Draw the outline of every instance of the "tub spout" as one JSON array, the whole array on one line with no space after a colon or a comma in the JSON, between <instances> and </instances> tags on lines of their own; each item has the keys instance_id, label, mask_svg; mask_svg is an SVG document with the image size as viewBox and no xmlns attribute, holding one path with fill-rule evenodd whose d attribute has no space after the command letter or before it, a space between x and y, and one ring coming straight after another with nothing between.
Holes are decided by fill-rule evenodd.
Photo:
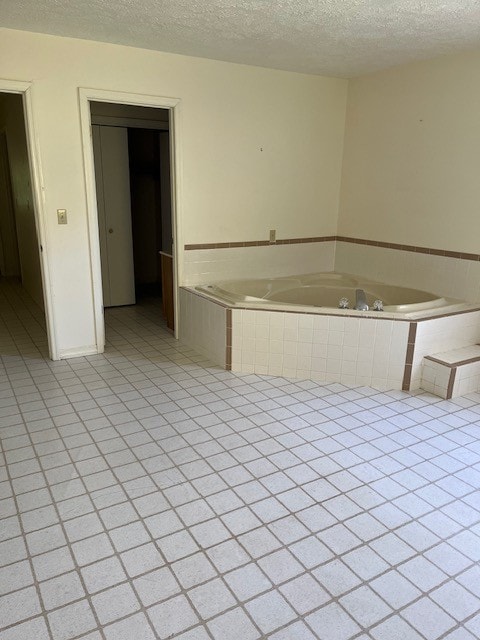
<instances>
[{"instance_id":1,"label":"tub spout","mask_svg":"<svg viewBox=\"0 0 480 640\"><path fill-rule=\"evenodd\" d=\"M356 297L355 310L366 311L370 310L366 300L366 295L364 290L362 289L356 289Z\"/></svg>"}]
</instances>

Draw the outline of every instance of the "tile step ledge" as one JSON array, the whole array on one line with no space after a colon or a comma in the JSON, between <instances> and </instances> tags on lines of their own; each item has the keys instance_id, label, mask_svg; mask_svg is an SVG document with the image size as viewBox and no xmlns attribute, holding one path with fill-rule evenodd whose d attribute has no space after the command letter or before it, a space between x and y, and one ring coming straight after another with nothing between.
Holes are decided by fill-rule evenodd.
<instances>
[{"instance_id":1,"label":"tile step ledge","mask_svg":"<svg viewBox=\"0 0 480 640\"><path fill-rule=\"evenodd\" d=\"M480 344L469 346L425 356L423 360L421 388L445 399L449 399L471 393L480 391Z\"/></svg>"}]
</instances>

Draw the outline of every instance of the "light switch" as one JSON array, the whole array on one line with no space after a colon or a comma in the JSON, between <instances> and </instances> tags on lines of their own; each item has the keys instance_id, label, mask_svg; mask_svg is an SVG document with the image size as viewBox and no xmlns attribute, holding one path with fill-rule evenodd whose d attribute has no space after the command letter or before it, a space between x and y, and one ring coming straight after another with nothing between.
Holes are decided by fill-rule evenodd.
<instances>
[{"instance_id":1,"label":"light switch","mask_svg":"<svg viewBox=\"0 0 480 640\"><path fill-rule=\"evenodd\" d=\"M276 242L276 230L270 230L269 235L269 243L271 244L275 244Z\"/></svg>"},{"instance_id":2,"label":"light switch","mask_svg":"<svg viewBox=\"0 0 480 640\"><path fill-rule=\"evenodd\" d=\"M57 214L58 224L67 224L67 210L65 209L57 209Z\"/></svg>"}]
</instances>

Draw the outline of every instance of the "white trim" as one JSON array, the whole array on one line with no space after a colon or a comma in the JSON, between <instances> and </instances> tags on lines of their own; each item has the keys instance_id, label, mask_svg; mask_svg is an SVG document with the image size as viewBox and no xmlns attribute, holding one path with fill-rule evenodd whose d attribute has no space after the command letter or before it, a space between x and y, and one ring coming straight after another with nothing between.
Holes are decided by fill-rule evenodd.
<instances>
[{"instance_id":1,"label":"white trim","mask_svg":"<svg viewBox=\"0 0 480 640\"><path fill-rule=\"evenodd\" d=\"M39 252L39 258L40 264L47 334L50 358L55 361L59 359L57 336L55 330L54 311L51 281L48 259L48 238L45 221L44 182L41 167L38 138L33 115L33 84L29 82L7 80L0 78L0 92L18 94L22 95L24 117L32 190L34 202L33 206Z\"/></svg>"},{"instance_id":2,"label":"white trim","mask_svg":"<svg viewBox=\"0 0 480 640\"><path fill-rule=\"evenodd\" d=\"M28 90L32 85L30 82L11 80L0 78L0 92L21 94Z\"/></svg>"},{"instance_id":3,"label":"white trim","mask_svg":"<svg viewBox=\"0 0 480 640\"><path fill-rule=\"evenodd\" d=\"M179 338L180 312L179 287L183 279L183 263L184 251L183 230L182 225L183 217L181 207L183 201L180 196L181 186L183 184L182 167L181 146L178 141L181 140L181 104L179 100L175 107L171 108L170 115L170 165L171 173L170 177L171 185L171 200L172 222L173 241L172 245L174 269L173 274L174 302L174 335L177 340Z\"/></svg>"},{"instance_id":4,"label":"white trim","mask_svg":"<svg viewBox=\"0 0 480 640\"><path fill-rule=\"evenodd\" d=\"M81 356L85 356L94 355L98 353L97 345L90 345L90 346L68 349L63 349L59 351L59 359L64 359L77 357Z\"/></svg>"},{"instance_id":5,"label":"white trim","mask_svg":"<svg viewBox=\"0 0 480 640\"><path fill-rule=\"evenodd\" d=\"M96 349L98 353L104 352L105 342L105 334L103 304L102 285L97 207L93 150L89 101L87 96L82 96L83 89L79 89L82 146L84 159L84 169L86 188L88 237L89 241L90 268L94 317Z\"/></svg>"},{"instance_id":6,"label":"white trim","mask_svg":"<svg viewBox=\"0 0 480 640\"><path fill-rule=\"evenodd\" d=\"M180 99L90 88L78 87L79 102L87 203L87 214L89 245L91 277L93 297L95 332L97 349L98 354L105 350L105 332L99 238L93 148L91 134L91 124L90 101L115 103L169 109L171 117L171 134L170 138L171 152L172 214L173 242L175 258L174 279L175 337L178 337L178 285L180 281L179 262L179 253L183 250L179 225L181 171L179 135L180 107Z\"/></svg>"}]
</instances>

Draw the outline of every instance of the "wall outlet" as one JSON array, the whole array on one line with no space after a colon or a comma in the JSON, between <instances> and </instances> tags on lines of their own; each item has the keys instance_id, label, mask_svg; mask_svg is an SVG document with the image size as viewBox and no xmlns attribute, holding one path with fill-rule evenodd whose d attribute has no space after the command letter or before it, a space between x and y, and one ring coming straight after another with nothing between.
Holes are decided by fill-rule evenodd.
<instances>
[{"instance_id":1,"label":"wall outlet","mask_svg":"<svg viewBox=\"0 0 480 640\"><path fill-rule=\"evenodd\" d=\"M57 209L57 216L58 224L67 224L67 213L66 209Z\"/></svg>"},{"instance_id":2,"label":"wall outlet","mask_svg":"<svg viewBox=\"0 0 480 640\"><path fill-rule=\"evenodd\" d=\"M269 235L269 243L271 244L275 244L276 242L276 230L270 230Z\"/></svg>"}]
</instances>

